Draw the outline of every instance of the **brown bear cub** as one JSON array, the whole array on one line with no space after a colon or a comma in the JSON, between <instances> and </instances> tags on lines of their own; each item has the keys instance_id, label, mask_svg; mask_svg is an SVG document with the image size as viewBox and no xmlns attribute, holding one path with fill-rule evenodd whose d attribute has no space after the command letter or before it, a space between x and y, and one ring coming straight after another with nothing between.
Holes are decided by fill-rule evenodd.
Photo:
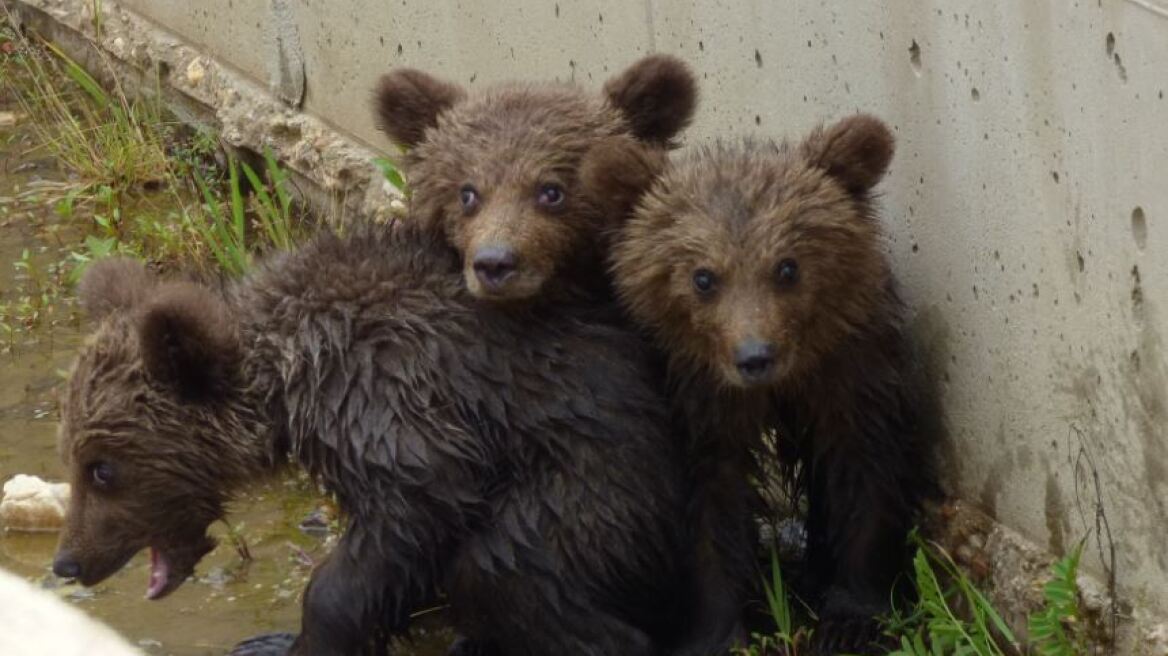
<instances>
[{"instance_id":1,"label":"brown bear cub","mask_svg":"<svg viewBox=\"0 0 1168 656\"><path fill-rule=\"evenodd\" d=\"M751 571L752 529L739 512L752 493L745 486L766 432L778 434L780 459L805 486L808 496L808 568L822 595L818 635L823 649L863 650L874 635L873 615L887 607L895 578L901 570L906 538L928 482L926 444L918 428L903 312L871 194L892 159L894 139L887 127L874 117L858 115L816 130L799 145L752 142L703 148L667 166L640 201L612 250L612 269L617 290L634 319L653 332L668 355L676 406L691 428L695 450L690 459L706 469L705 523L719 545L727 576L741 581ZM652 165L660 153L612 149L599 167L613 185L644 183L644 175L623 175Z\"/></svg>"},{"instance_id":2,"label":"brown bear cub","mask_svg":"<svg viewBox=\"0 0 1168 656\"><path fill-rule=\"evenodd\" d=\"M377 121L394 142L408 149L403 161L411 186L411 219L442 233L462 256L465 284L475 297L499 302L555 298L569 286L593 297L610 295L604 262L607 245L604 237L616 225L605 198L594 195L580 183L579 171L583 158L597 144L615 140L667 146L690 121L696 102L696 83L686 64L672 57L651 54L608 81L602 94L588 92L575 85L559 83L501 83L473 93L414 69L399 69L383 76L374 98Z\"/></svg>"},{"instance_id":3,"label":"brown bear cub","mask_svg":"<svg viewBox=\"0 0 1168 656\"><path fill-rule=\"evenodd\" d=\"M53 571L92 586L116 572L140 549L151 549L150 598L161 598L179 586L213 544L206 532L234 491L290 456L334 492L348 519L344 533L328 557L314 572L304 596L302 630L291 649L298 654L385 653L388 639L406 631L411 613L436 602L437 589L446 591L454 625L462 634L511 654L659 654L678 633L683 475L646 345L631 332L591 322L580 312L502 311L467 294L457 258L441 237L411 228L356 227L343 237L326 232L294 252L277 257L223 295L191 283L157 281L138 265L120 259L95 263L80 288L85 305L101 322L81 352L64 393L60 444L75 490ZM260 641L243 646L239 653L272 651Z\"/></svg>"}]
</instances>

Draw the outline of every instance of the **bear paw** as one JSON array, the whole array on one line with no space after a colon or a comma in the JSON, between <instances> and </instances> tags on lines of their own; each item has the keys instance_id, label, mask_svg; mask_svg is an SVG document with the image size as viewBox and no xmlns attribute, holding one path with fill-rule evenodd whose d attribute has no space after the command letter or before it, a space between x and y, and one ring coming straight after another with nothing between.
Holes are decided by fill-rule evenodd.
<instances>
[{"instance_id":1,"label":"bear paw","mask_svg":"<svg viewBox=\"0 0 1168 656\"><path fill-rule=\"evenodd\" d=\"M884 605L874 602L864 603L836 587L827 592L820 614L820 621L813 635L813 652L822 656L829 656L840 653L853 654L883 654L888 652L883 643L887 641L877 617L888 610Z\"/></svg>"},{"instance_id":2,"label":"bear paw","mask_svg":"<svg viewBox=\"0 0 1168 656\"><path fill-rule=\"evenodd\" d=\"M251 637L239 643L230 651L228 656L284 656L288 654L296 638L295 634L287 633L270 633Z\"/></svg>"},{"instance_id":3,"label":"bear paw","mask_svg":"<svg viewBox=\"0 0 1168 656\"><path fill-rule=\"evenodd\" d=\"M500 650L493 644L488 642L473 640L466 637L460 636L455 638L448 652L448 656L500 656Z\"/></svg>"}]
</instances>

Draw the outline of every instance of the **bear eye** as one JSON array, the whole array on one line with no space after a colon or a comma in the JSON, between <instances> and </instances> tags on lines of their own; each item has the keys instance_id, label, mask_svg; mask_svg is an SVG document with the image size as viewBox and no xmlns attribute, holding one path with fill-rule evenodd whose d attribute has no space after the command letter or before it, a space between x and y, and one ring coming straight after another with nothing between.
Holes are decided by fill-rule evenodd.
<instances>
[{"instance_id":1,"label":"bear eye","mask_svg":"<svg viewBox=\"0 0 1168 656\"><path fill-rule=\"evenodd\" d=\"M783 286L787 286L795 284L799 278L799 271L797 261L788 258L779 262L776 271L776 275L778 283Z\"/></svg>"},{"instance_id":2,"label":"bear eye","mask_svg":"<svg viewBox=\"0 0 1168 656\"><path fill-rule=\"evenodd\" d=\"M103 461L99 461L89 465L89 475L94 485L99 488L104 489L111 487L114 481L115 472L112 464Z\"/></svg>"},{"instance_id":3,"label":"bear eye","mask_svg":"<svg viewBox=\"0 0 1168 656\"><path fill-rule=\"evenodd\" d=\"M541 186L537 197L537 203L542 206L548 208L552 208L560 206L565 201L565 194L563 189L560 185L553 183L549 183Z\"/></svg>"},{"instance_id":4,"label":"bear eye","mask_svg":"<svg viewBox=\"0 0 1168 656\"><path fill-rule=\"evenodd\" d=\"M479 193L472 185L467 184L462 186L459 192L461 205L465 211L472 211L478 206L480 198Z\"/></svg>"},{"instance_id":5,"label":"bear eye","mask_svg":"<svg viewBox=\"0 0 1168 656\"><path fill-rule=\"evenodd\" d=\"M692 279L695 290L700 294L708 294L713 291L717 281L715 275L712 271L703 268L695 271Z\"/></svg>"}]
</instances>

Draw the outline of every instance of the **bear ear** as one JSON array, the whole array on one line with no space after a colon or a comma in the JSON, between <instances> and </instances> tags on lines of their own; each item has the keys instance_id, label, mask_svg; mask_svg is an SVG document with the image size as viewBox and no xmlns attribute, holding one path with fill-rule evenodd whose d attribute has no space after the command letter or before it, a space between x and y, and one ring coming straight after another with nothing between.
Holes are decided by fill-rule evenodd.
<instances>
[{"instance_id":1,"label":"bear ear","mask_svg":"<svg viewBox=\"0 0 1168 656\"><path fill-rule=\"evenodd\" d=\"M185 399L200 400L216 396L228 388L238 370L241 348L230 311L224 302L207 289L191 283L170 283L161 286L145 304L138 325L141 351L146 371L152 378L172 388Z\"/></svg>"},{"instance_id":2,"label":"bear ear","mask_svg":"<svg viewBox=\"0 0 1168 656\"><path fill-rule=\"evenodd\" d=\"M145 298L156 283L154 278L140 261L125 257L111 257L93 262L85 271L78 284L78 294L82 307L91 318L99 321L112 313L129 310L137 306Z\"/></svg>"},{"instance_id":3,"label":"bear ear","mask_svg":"<svg viewBox=\"0 0 1168 656\"><path fill-rule=\"evenodd\" d=\"M622 220L630 215L639 200L664 170L667 164L667 153L663 145L645 144L626 136L614 136L602 140L590 148L582 160L579 174L582 186L604 211L607 217Z\"/></svg>"},{"instance_id":4,"label":"bear ear","mask_svg":"<svg viewBox=\"0 0 1168 656\"><path fill-rule=\"evenodd\" d=\"M403 68L384 75L380 79L375 92L375 116L379 126L395 143L407 147L414 147L423 140L426 129L436 126L439 115L448 110L466 97L465 91L460 87L415 69Z\"/></svg>"},{"instance_id":5,"label":"bear ear","mask_svg":"<svg viewBox=\"0 0 1168 656\"><path fill-rule=\"evenodd\" d=\"M689 124L694 113L697 101L697 83L688 66L681 60L671 56L658 54L644 57L605 84L604 92L610 102L622 111L636 137L648 142L667 144Z\"/></svg>"},{"instance_id":6,"label":"bear ear","mask_svg":"<svg viewBox=\"0 0 1168 656\"><path fill-rule=\"evenodd\" d=\"M815 165L840 182L851 194L864 194L877 184L886 172L894 153L895 141L891 131L881 120L866 114L858 114L841 120L833 125L816 129L804 142L801 148L803 154Z\"/></svg>"}]
</instances>

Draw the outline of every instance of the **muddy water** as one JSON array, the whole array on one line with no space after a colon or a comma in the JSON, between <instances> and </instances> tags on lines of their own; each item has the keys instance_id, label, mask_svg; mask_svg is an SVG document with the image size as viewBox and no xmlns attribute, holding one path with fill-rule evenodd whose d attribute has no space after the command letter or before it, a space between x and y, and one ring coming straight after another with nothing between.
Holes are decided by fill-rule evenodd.
<instances>
[{"instance_id":1,"label":"muddy water","mask_svg":"<svg viewBox=\"0 0 1168 656\"><path fill-rule=\"evenodd\" d=\"M49 571L57 534L0 533L0 565L46 588L115 628L127 639L152 654L221 654L237 641L260 632L297 629L300 599L312 563L328 552L325 537L306 534L297 527L306 514L319 507L321 500L307 481L293 473L284 478L257 482L233 507L229 518L249 547L252 558L246 562L224 537L226 530L221 524L212 529L221 545L203 560L195 577L166 599L152 602L144 599L149 570L145 554L139 554L119 573L90 590L59 580ZM56 391L86 328L80 319L72 318L71 299L64 298L55 307L56 324L20 333L0 352L0 483L19 473L37 475L50 480L62 480L63 471L54 448L57 418ZM51 161L34 162L23 154L25 143L18 131L0 131L0 298L11 299L21 294L22 285L12 264L28 248L38 268L63 258L69 250L78 248L79 230L62 227L44 202L15 202L13 198L44 180L62 180ZM426 616L410 643L396 653L418 656L445 654L452 635L437 623L441 613Z\"/></svg>"}]
</instances>

